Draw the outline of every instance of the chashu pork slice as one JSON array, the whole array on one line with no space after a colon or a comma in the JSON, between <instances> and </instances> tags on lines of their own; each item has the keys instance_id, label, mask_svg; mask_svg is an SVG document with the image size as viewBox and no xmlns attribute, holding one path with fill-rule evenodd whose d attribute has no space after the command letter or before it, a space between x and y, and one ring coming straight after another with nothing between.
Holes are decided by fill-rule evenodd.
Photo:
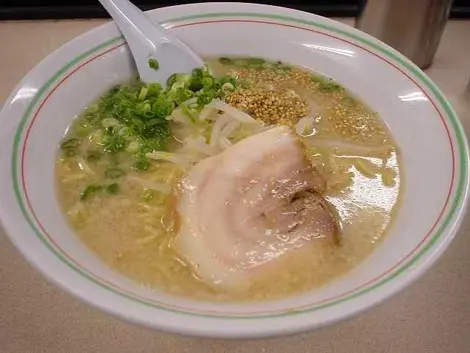
<instances>
[{"instance_id":1,"label":"chashu pork slice","mask_svg":"<svg viewBox=\"0 0 470 353\"><path fill-rule=\"evenodd\" d=\"M212 285L232 289L253 278L262 274L263 270L282 256L313 242L328 242L334 244L337 240L337 222L329 204L319 195L325 190L325 181L305 159L301 144L288 127L277 127L244 139L218 155L199 162L182 180L177 207L180 218L180 227L175 246L180 255L190 263L199 277Z\"/></svg>"}]
</instances>

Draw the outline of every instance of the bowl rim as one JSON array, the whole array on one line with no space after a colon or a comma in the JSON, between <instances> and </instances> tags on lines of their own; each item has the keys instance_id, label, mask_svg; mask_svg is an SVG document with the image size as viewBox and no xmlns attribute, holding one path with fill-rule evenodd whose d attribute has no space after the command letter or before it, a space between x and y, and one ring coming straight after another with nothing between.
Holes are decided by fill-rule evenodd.
<instances>
[{"instance_id":1,"label":"bowl rim","mask_svg":"<svg viewBox=\"0 0 470 353\"><path fill-rule=\"evenodd\" d=\"M460 188L461 192L455 196L455 208L445 217L448 221L441 231L443 235L440 239L432 237L428 244L403 265L400 261L397 271L394 267L387 280L396 284L386 290L382 289L382 294L375 296L373 300L329 321L333 322L348 317L384 300L413 281L435 262L439 254L443 252L457 232L467 205L468 187L468 144L461 125L449 103L433 82L416 66L396 51L375 39L355 29L329 19L299 11L272 6L234 3L205 3L204 6L216 6L225 5L240 6L245 11L231 12L219 7L215 13L202 13L175 18L163 22L169 24L183 23L193 20L223 19L224 17L235 18L248 18L252 21L269 22L302 29L306 27L340 34L362 43L365 49L371 52L378 51L385 55L392 62L425 85L423 91L428 93L430 101L442 108L443 113L452 124L453 131L458 141L461 173L460 180L461 184ZM103 50L109 51L109 45L121 46L122 37L118 36L96 46L85 53L69 62L68 68L74 67L91 54ZM124 314L118 309L112 310L92 300L69 285L58 282L61 286L73 294L102 309L134 321L140 322L137 317L132 318ZM105 24L87 32L62 46L42 61L46 62L58 52L62 51L66 45L72 45L112 24ZM23 245L17 243L12 235L14 231L14 225L4 218L3 203L0 203L0 217L6 231L17 247L21 250ZM228 317L217 315L209 315L198 313L177 311L180 313L215 318L221 318L229 320L241 318L245 319L266 318L266 315L240 317L232 315ZM262 329L257 333L243 335L258 336L294 332L300 329L292 327L278 332L274 332L268 328ZM14 97L24 81L36 68L34 68L17 87L7 100L4 107L0 113L0 120L3 120L7 106ZM323 308L323 306L316 309L311 307L302 311L276 314L268 314L268 317L302 314ZM42 88L36 94L30 103L31 109L48 89ZM191 4L170 7L185 9L189 7L196 8L202 4ZM196 334L214 336L214 331L208 332L202 328ZM67 69L62 68L57 71L55 79L59 80ZM362 296L362 292L354 290L350 297ZM282 9L287 15L278 15L273 9ZM401 282L392 281L401 272ZM186 329L186 334L194 334L197 330ZM264 14L249 11L250 9L263 10ZM150 12L163 12L168 8L161 8ZM57 284L58 280L41 270ZM301 329L308 329L313 327L304 324ZM377 288L375 282L367 291ZM171 331L173 327L159 327ZM45 83L53 84L56 80L50 80ZM168 308L159 306L158 309L169 310ZM419 257L427 252L427 258ZM12 166L12 171L16 172L16 167ZM22 252L29 259L28 253ZM341 302L349 299L344 297ZM36 266L35 261L29 260ZM301 18L307 16L309 20ZM102 51L96 55L103 55ZM420 260L422 265L417 266ZM29 108L24 110L28 113ZM156 326L154 322L150 325ZM176 330L180 332L185 330Z\"/></svg>"}]
</instances>

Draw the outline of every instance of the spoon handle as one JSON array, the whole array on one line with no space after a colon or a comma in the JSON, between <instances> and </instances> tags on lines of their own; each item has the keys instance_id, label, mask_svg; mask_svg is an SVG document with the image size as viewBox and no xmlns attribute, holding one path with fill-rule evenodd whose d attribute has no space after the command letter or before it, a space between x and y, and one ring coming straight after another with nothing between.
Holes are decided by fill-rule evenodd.
<instances>
[{"instance_id":1,"label":"spoon handle","mask_svg":"<svg viewBox=\"0 0 470 353\"><path fill-rule=\"evenodd\" d=\"M144 15L142 11L129 1L125 0L99 0L102 5L112 17L129 44L137 42L153 51L163 42L167 41L165 32L161 30L160 26L155 25ZM150 39L147 35L152 32L154 34Z\"/></svg>"},{"instance_id":2,"label":"spoon handle","mask_svg":"<svg viewBox=\"0 0 470 353\"><path fill-rule=\"evenodd\" d=\"M148 66L148 60L155 57L160 63L160 67L164 66L163 71L168 71L168 55L170 52L173 56L180 52L184 52L184 60L189 63L189 68L200 67L205 65L201 58L175 36L171 34L159 25L152 22L149 19L141 10L128 0L99 0L102 5L112 17L126 40L134 58L141 79L145 82L155 82L156 72ZM158 78L169 74L160 71L157 77L157 81L162 81ZM173 47L168 51L167 47ZM164 62L159 61L161 57ZM186 68L187 64L182 66Z\"/></svg>"}]
</instances>

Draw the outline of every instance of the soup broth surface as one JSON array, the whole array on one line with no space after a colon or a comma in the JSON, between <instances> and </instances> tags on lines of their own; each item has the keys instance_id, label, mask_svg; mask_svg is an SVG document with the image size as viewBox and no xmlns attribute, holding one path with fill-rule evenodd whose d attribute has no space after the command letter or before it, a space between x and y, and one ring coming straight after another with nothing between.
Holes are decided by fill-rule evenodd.
<instances>
[{"instance_id":1,"label":"soup broth surface","mask_svg":"<svg viewBox=\"0 0 470 353\"><path fill-rule=\"evenodd\" d=\"M125 83L87 107L68 130L56 161L57 192L64 215L82 242L110 267L141 284L177 295L212 301L237 301L275 299L319 287L349 271L369 255L385 235L397 210L400 192L400 160L397 147L381 119L362 102L335 82L297 67L278 62L272 63L259 59L216 58L208 60L208 64L217 77L233 77L240 83L221 98L226 103L258 120L264 126L279 124L291 127L301 140L307 159L325 179L328 187L322 196L332 205L339 225L339 244L315 249L305 246L293 256L281 256L270 270L251 280L248 285L238 290L221 289L203 280L174 246L181 220L176 209L178 183L187 171L163 155L161 159L147 161L134 151L149 141L133 140L132 133L124 131L118 139L116 129L124 130L112 116L103 118L107 97L121 89L125 94L148 95L142 83L135 80ZM169 131L162 148L160 141L149 139L154 145L147 152L161 151L178 155L185 141L199 141L209 145L211 126L216 123L209 119L197 124L191 121L191 114L175 115L175 119L168 122ZM232 145L253 133L242 126L229 140ZM139 109L147 110L144 98ZM110 137L103 137L103 131L110 131Z\"/></svg>"}]
</instances>

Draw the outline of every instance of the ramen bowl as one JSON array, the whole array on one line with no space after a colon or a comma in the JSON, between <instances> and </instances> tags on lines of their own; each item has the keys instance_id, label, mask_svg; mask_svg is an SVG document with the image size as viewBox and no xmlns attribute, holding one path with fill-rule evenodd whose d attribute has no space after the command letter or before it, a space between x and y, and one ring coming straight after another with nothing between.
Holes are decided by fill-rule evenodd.
<instances>
[{"instance_id":1,"label":"ramen bowl","mask_svg":"<svg viewBox=\"0 0 470 353\"><path fill-rule=\"evenodd\" d=\"M352 316L381 302L411 283L434 263L456 234L465 210L468 193L468 145L461 126L452 108L434 83L405 57L376 39L340 23L307 13L277 7L236 3L204 3L164 8L148 12L149 17L177 35L203 57L243 55L275 59L301 66L333 78L357 96L381 116L400 149L403 170L401 203L388 234L367 259L346 274L317 289L282 299L247 303L220 303L199 301L170 295L162 291L145 288L112 270L98 259L74 234L63 216L56 197L53 168L58 144L71 121L86 105L112 86L131 77L135 69L129 50L115 25L110 22L76 38L47 57L23 79L8 99L0 114L0 213L2 224L14 244L29 261L50 280L80 299L104 311L124 319L160 330L189 335L232 338L262 337L299 332L324 326Z\"/></svg>"}]
</instances>

